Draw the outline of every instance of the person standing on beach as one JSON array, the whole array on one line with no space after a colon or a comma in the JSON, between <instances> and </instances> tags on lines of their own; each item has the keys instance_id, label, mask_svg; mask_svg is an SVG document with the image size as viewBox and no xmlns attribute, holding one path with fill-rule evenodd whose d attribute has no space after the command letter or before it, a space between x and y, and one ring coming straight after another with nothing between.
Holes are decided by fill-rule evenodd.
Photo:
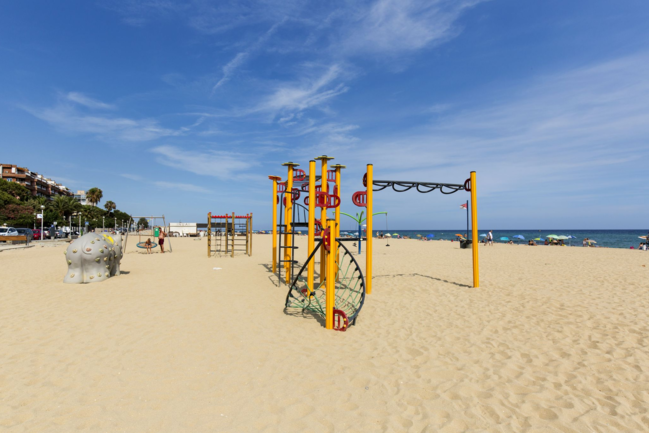
<instances>
[{"instance_id":1,"label":"person standing on beach","mask_svg":"<svg viewBox=\"0 0 649 433\"><path fill-rule=\"evenodd\" d=\"M488 245L494 246L493 245L493 234L491 229L488 233L487 239Z\"/></svg>"},{"instance_id":2,"label":"person standing on beach","mask_svg":"<svg viewBox=\"0 0 649 433\"><path fill-rule=\"evenodd\" d=\"M159 247L160 245L161 253L164 253L164 239L167 235L164 231L162 227L160 227L158 242Z\"/></svg>"}]
</instances>

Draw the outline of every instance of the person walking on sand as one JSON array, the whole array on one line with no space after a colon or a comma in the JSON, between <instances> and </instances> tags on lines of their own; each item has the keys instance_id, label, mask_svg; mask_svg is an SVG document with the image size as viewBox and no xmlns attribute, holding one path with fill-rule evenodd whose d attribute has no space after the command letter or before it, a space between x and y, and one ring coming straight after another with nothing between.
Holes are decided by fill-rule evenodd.
<instances>
[{"instance_id":1,"label":"person walking on sand","mask_svg":"<svg viewBox=\"0 0 649 433\"><path fill-rule=\"evenodd\" d=\"M491 229L488 233L487 238L488 245L493 246L493 234Z\"/></svg>"},{"instance_id":2,"label":"person walking on sand","mask_svg":"<svg viewBox=\"0 0 649 433\"><path fill-rule=\"evenodd\" d=\"M158 242L159 247L160 245L161 253L164 253L164 239L167 235L164 231L162 227L160 227Z\"/></svg>"}]
</instances>

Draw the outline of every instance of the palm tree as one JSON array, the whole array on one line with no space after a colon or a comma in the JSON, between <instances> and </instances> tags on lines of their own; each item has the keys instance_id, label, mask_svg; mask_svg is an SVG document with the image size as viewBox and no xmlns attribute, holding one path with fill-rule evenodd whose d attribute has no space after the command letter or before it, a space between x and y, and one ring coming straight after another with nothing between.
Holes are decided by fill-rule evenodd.
<instances>
[{"instance_id":1,"label":"palm tree","mask_svg":"<svg viewBox=\"0 0 649 433\"><path fill-rule=\"evenodd\" d=\"M112 213L112 211L116 209L116 204L112 201L107 201L104 205L105 209L110 213Z\"/></svg>"},{"instance_id":2,"label":"palm tree","mask_svg":"<svg viewBox=\"0 0 649 433\"><path fill-rule=\"evenodd\" d=\"M63 217L69 217L73 213L81 208L80 203L76 201L73 197L65 196L57 196L51 203L50 208Z\"/></svg>"},{"instance_id":3,"label":"palm tree","mask_svg":"<svg viewBox=\"0 0 649 433\"><path fill-rule=\"evenodd\" d=\"M27 203L30 207L32 207L35 211L41 209L41 205L43 205L47 208L49 208L50 203L48 199L45 197L34 197L30 199L29 199Z\"/></svg>"},{"instance_id":4,"label":"palm tree","mask_svg":"<svg viewBox=\"0 0 649 433\"><path fill-rule=\"evenodd\" d=\"M95 207L101 200L103 196L103 194L102 190L96 187L93 187L88 190L86 194L87 201L91 203Z\"/></svg>"}]
</instances>

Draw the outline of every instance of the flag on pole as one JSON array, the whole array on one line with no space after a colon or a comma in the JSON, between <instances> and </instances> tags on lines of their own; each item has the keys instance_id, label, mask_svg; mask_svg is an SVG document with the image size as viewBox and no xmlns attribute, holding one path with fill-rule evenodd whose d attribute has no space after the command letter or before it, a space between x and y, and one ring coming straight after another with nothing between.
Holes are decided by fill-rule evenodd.
<instances>
[{"instance_id":1,"label":"flag on pole","mask_svg":"<svg viewBox=\"0 0 649 433\"><path fill-rule=\"evenodd\" d=\"M463 204L461 204L460 207L461 209L465 209L466 211L467 207L467 204L465 203Z\"/></svg>"}]
</instances>

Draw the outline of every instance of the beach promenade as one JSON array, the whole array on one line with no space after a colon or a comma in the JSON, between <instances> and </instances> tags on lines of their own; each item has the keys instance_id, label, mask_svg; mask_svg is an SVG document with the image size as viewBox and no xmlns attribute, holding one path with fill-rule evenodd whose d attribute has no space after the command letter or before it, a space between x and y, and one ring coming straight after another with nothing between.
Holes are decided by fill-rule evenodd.
<instances>
[{"instance_id":1,"label":"beach promenade","mask_svg":"<svg viewBox=\"0 0 649 433\"><path fill-rule=\"evenodd\" d=\"M355 326L344 332L326 331L322 323L311 317L285 313L283 309L287 288L269 271L271 243L270 235L255 235L253 256L205 258L206 240L172 238L173 254L145 255L131 238L122 262L122 275L97 284L63 285L65 246L0 252L3 274L0 294L0 431L15 432L480 432L576 432L649 431L649 253L619 249L560 248L499 245L480 248L481 288L471 289L471 250L459 250L459 243L407 240L375 241L373 288ZM297 237L297 259L304 261L306 237Z\"/></svg>"}]
</instances>

